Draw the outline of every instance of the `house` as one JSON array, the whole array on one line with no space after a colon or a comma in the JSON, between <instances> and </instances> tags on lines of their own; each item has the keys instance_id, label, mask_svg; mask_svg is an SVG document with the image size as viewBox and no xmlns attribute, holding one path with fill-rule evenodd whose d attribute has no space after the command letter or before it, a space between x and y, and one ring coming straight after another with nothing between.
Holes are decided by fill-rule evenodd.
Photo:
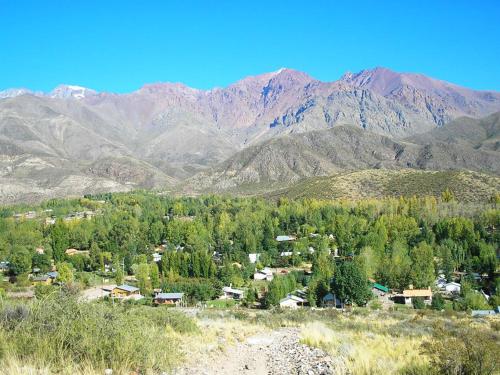
<instances>
[{"instance_id":1,"label":"house","mask_svg":"<svg viewBox=\"0 0 500 375\"><path fill-rule=\"evenodd\" d=\"M265 267L265 268L259 271L255 272L253 277L255 281L256 280L261 280L272 281L273 279L273 274L271 270L269 268Z\"/></svg>"},{"instance_id":2,"label":"house","mask_svg":"<svg viewBox=\"0 0 500 375\"><path fill-rule=\"evenodd\" d=\"M251 264L255 264L260 258L260 253L250 253L249 255L248 253L249 260Z\"/></svg>"},{"instance_id":3,"label":"house","mask_svg":"<svg viewBox=\"0 0 500 375\"><path fill-rule=\"evenodd\" d=\"M425 304L430 304L432 301L432 290L429 288L425 289L409 289L403 290L403 293L395 295L393 297L394 302L408 305L412 305L414 298L422 298Z\"/></svg>"},{"instance_id":4,"label":"house","mask_svg":"<svg viewBox=\"0 0 500 375\"><path fill-rule=\"evenodd\" d=\"M44 254L44 248L40 247L39 247L35 249L35 252L38 254Z\"/></svg>"},{"instance_id":5,"label":"house","mask_svg":"<svg viewBox=\"0 0 500 375\"><path fill-rule=\"evenodd\" d=\"M289 293L286 297L280 300L279 304L281 308L287 308L296 309L303 306L306 301L306 300L300 297L290 294Z\"/></svg>"},{"instance_id":6,"label":"house","mask_svg":"<svg viewBox=\"0 0 500 375\"><path fill-rule=\"evenodd\" d=\"M110 295L113 290L118 286L111 284L109 285L103 285L101 288L104 293L104 295Z\"/></svg>"},{"instance_id":7,"label":"house","mask_svg":"<svg viewBox=\"0 0 500 375\"><path fill-rule=\"evenodd\" d=\"M9 262L7 261L3 261L1 262L0 263L0 272L7 272L9 269Z\"/></svg>"},{"instance_id":8,"label":"house","mask_svg":"<svg viewBox=\"0 0 500 375\"><path fill-rule=\"evenodd\" d=\"M135 295L140 297L139 288L125 284L121 285L116 287L112 289L111 294L112 297L121 298L133 297Z\"/></svg>"},{"instance_id":9,"label":"house","mask_svg":"<svg viewBox=\"0 0 500 375\"><path fill-rule=\"evenodd\" d=\"M296 236L282 235L280 235L276 237L276 241L281 242L290 241L294 241L296 240Z\"/></svg>"},{"instance_id":10,"label":"house","mask_svg":"<svg viewBox=\"0 0 500 375\"><path fill-rule=\"evenodd\" d=\"M154 298L154 303L158 305L178 305L182 303L184 295L184 293L157 293Z\"/></svg>"},{"instance_id":11,"label":"house","mask_svg":"<svg viewBox=\"0 0 500 375\"><path fill-rule=\"evenodd\" d=\"M454 282L450 282L445 284L443 289L447 292L450 293L455 293L459 294L461 290L461 284Z\"/></svg>"},{"instance_id":12,"label":"house","mask_svg":"<svg viewBox=\"0 0 500 375\"><path fill-rule=\"evenodd\" d=\"M52 279L47 275L40 275L32 278L32 284L35 285L49 285L52 283Z\"/></svg>"},{"instance_id":13,"label":"house","mask_svg":"<svg viewBox=\"0 0 500 375\"><path fill-rule=\"evenodd\" d=\"M281 252L280 255L282 257L286 257L294 255L292 254L294 253L289 251L287 252Z\"/></svg>"},{"instance_id":14,"label":"house","mask_svg":"<svg viewBox=\"0 0 500 375\"><path fill-rule=\"evenodd\" d=\"M389 293L389 288L375 282L373 282L372 285L371 289L374 295L378 297L382 297Z\"/></svg>"},{"instance_id":15,"label":"house","mask_svg":"<svg viewBox=\"0 0 500 375\"><path fill-rule=\"evenodd\" d=\"M52 272L48 272L47 275L50 279L55 280L57 278L58 274L58 272L56 271L50 271Z\"/></svg>"},{"instance_id":16,"label":"house","mask_svg":"<svg viewBox=\"0 0 500 375\"><path fill-rule=\"evenodd\" d=\"M343 302L333 294L329 293L323 297L322 300L322 306L324 307L339 308L343 308L344 306Z\"/></svg>"},{"instance_id":17,"label":"house","mask_svg":"<svg viewBox=\"0 0 500 375\"><path fill-rule=\"evenodd\" d=\"M153 260L155 262L160 262L162 257L161 254L155 252L155 253L152 254Z\"/></svg>"},{"instance_id":18,"label":"house","mask_svg":"<svg viewBox=\"0 0 500 375\"><path fill-rule=\"evenodd\" d=\"M223 294L222 298L226 299L230 299L239 300L243 298L244 292L243 290L235 289L231 286L227 287L224 287L223 290Z\"/></svg>"},{"instance_id":19,"label":"house","mask_svg":"<svg viewBox=\"0 0 500 375\"><path fill-rule=\"evenodd\" d=\"M495 309L491 310L472 310L471 313L472 317L481 317L493 315L500 314L500 306L497 306Z\"/></svg>"}]
</instances>

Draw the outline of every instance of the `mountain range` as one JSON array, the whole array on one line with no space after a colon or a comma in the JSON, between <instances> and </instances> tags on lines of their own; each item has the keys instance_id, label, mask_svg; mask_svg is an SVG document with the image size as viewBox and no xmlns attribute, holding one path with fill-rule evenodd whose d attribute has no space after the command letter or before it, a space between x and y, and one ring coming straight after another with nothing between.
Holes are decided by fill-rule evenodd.
<instances>
[{"instance_id":1,"label":"mountain range","mask_svg":"<svg viewBox=\"0 0 500 375\"><path fill-rule=\"evenodd\" d=\"M74 85L61 85L49 93L32 92L26 89L11 89L0 92L0 202L12 202L88 192L125 190L142 187L171 189L178 187L185 191L218 191L253 185L272 186L292 183L304 177L325 175L339 171L371 168L468 169L498 174L498 114L479 120L500 110L500 92L476 91L418 74L394 72L383 67L354 73L347 73L335 82L321 82L302 72L288 69L246 78L224 88L199 90L177 83L149 84L129 94L105 93Z\"/></svg>"}]
</instances>

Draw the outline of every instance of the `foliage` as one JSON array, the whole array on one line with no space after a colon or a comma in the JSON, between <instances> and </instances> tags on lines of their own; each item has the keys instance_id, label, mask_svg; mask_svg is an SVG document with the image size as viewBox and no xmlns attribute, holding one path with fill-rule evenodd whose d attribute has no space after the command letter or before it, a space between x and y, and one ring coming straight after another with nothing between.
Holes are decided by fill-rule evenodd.
<instances>
[{"instance_id":1,"label":"foliage","mask_svg":"<svg viewBox=\"0 0 500 375\"><path fill-rule=\"evenodd\" d=\"M74 279L74 275L73 268L70 263L65 262L61 262L56 265L58 271L57 280L58 281L64 284L68 284L72 283Z\"/></svg>"},{"instance_id":2,"label":"foliage","mask_svg":"<svg viewBox=\"0 0 500 375\"><path fill-rule=\"evenodd\" d=\"M4 304L0 306L0 337L4 338L5 351L16 355L22 361L42 366L50 366L49 373L76 373L87 369L93 369L92 373L103 373L105 368L113 368L117 373L144 372L154 369L168 371L181 359L177 343L175 332L183 334L196 334L198 329L195 323L185 315L165 309L157 309L142 306L131 307L98 303L81 303L75 298L62 293L55 293L27 305Z\"/></svg>"},{"instance_id":3,"label":"foliage","mask_svg":"<svg viewBox=\"0 0 500 375\"><path fill-rule=\"evenodd\" d=\"M370 299L372 295L366 274L356 262L349 261L341 263L337 268L333 279L331 287L336 296L347 303L356 303L357 305L364 306Z\"/></svg>"},{"instance_id":4,"label":"foliage","mask_svg":"<svg viewBox=\"0 0 500 375\"><path fill-rule=\"evenodd\" d=\"M497 343L499 338L497 334L482 329L474 328L463 328L451 331L446 329L440 324L434 330L433 339L423 344L422 349L423 353L429 356L431 364L436 371L441 374L475 374L480 375L485 374L495 374L500 368L500 358L498 355L498 347Z\"/></svg>"},{"instance_id":5,"label":"foliage","mask_svg":"<svg viewBox=\"0 0 500 375\"><path fill-rule=\"evenodd\" d=\"M435 293L433 296L431 304L432 309L440 311L445 309L445 302L441 294L439 293Z\"/></svg>"}]
</instances>

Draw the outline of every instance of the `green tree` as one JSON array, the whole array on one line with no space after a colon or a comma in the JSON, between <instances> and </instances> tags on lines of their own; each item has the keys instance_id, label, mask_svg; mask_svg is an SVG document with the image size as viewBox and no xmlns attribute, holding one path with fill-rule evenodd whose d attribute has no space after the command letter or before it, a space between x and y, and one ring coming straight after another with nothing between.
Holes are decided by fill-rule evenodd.
<instances>
[{"instance_id":1,"label":"green tree","mask_svg":"<svg viewBox=\"0 0 500 375\"><path fill-rule=\"evenodd\" d=\"M58 274L57 277L57 281L58 281L64 284L70 284L74 281L74 276L73 269L71 264L66 262L61 262L56 265L56 266Z\"/></svg>"},{"instance_id":2,"label":"green tree","mask_svg":"<svg viewBox=\"0 0 500 375\"><path fill-rule=\"evenodd\" d=\"M25 248L16 244L12 249L11 254L9 258L9 263L10 261L9 268L10 272L14 275L19 275L31 272L32 260L32 254Z\"/></svg>"},{"instance_id":3,"label":"green tree","mask_svg":"<svg viewBox=\"0 0 500 375\"><path fill-rule=\"evenodd\" d=\"M160 281L158 265L154 262L152 262L149 267L150 269L150 279L152 288L154 288L155 289L160 287Z\"/></svg>"},{"instance_id":4,"label":"green tree","mask_svg":"<svg viewBox=\"0 0 500 375\"><path fill-rule=\"evenodd\" d=\"M434 281L435 277L434 265L433 256L433 250L431 246L424 242L421 242L419 245L413 248L410 253L410 256L412 260L411 273L410 272L411 281L415 287L420 288L426 288L432 285Z\"/></svg>"},{"instance_id":5,"label":"green tree","mask_svg":"<svg viewBox=\"0 0 500 375\"><path fill-rule=\"evenodd\" d=\"M344 261L337 268L331 286L332 290L339 298L347 303L353 302L363 307L370 299L372 295L366 275L362 269L354 262L350 261Z\"/></svg>"},{"instance_id":6,"label":"green tree","mask_svg":"<svg viewBox=\"0 0 500 375\"><path fill-rule=\"evenodd\" d=\"M150 294L151 288L151 284L149 278L150 273L149 270L149 265L146 263L140 263L137 268L136 279L137 277L138 282L138 286L140 290L141 294L145 295Z\"/></svg>"},{"instance_id":7,"label":"green tree","mask_svg":"<svg viewBox=\"0 0 500 375\"><path fill-rule=\"evenodd\" d=\"M115 276L115 281L117 285L122 285L124 281L124 273L122 269L121 265L119 265L114 269L116 269Z\"/></svg>"},{"instance_id":8,"label":"green tree","mask_svg":"<svg viewBox=\"0 0 500 375\"><path fill-rule=\"evenodd\" d=\"M62 220L58 219L52 227L50 236L50 240L53 256L55 261L59 262L63 261L65 256L65 252L69 245L69 236L68 229Z\"/></svg>"},{"instance_id":9,"label":"green tree","mask_svg":"<svg viewBox=\"0 0 500 375\"><path fill-rule=\"evenodd\" d=\"M46 254L41 254L35 253L32 258L32 267L34 268L36 267L40 268L41 272L46 272L50 270L52 264L51 261L50 257Z\"/></svg>"}]
</instances>

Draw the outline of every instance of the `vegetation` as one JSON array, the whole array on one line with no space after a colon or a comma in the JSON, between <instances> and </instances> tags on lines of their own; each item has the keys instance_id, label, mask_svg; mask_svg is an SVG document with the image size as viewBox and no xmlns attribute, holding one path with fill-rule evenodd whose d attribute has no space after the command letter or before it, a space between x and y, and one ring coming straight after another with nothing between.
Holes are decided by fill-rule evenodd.
<instances>
[{"instance_id":1,"label":"vegetation","mask_svg":"<svg viewBox=\"0 0 500 375\"><path fill-rule=\"evenodd\" d=\"M181 348L191 340L203 342L196 321L169 309L151 306L151 297L139 302L112 303L105 300L89 303L79 302L76 295L80 290L103 280L132 283L148 298L156 288L166 292L184 292L186 304L194 305L207 300L204 318L216 309L231 309L235 302L215 301L229 285L245 290L243 306L269 308L273 311L235 309L233 317L253 326L295 325L302 327L303 341L346 359L345 366L353 373L368 374L371 370L406 373L489 373L497 363L491 352L498 339L495 324L486 322L478 331L485 340L480 346L489 363L482 363L475 353L466 349L480 337L475 335L464 341L469 332L460 330L469 324L471 319L459 314L456 320L446 318L450 310L491 309L500 301L500 286L496 253L499 241L500 212L496 202L464 203L448 192L442 197L391 198L378 200L338 201L241 198L214 196L191 198L176 198L150 192L108 194L71 200L52 200L35 207L5 207L0 218L0 261L10 262L0 289L0 361L8 367L26 363L50 373L100 372L108 366L120 372L170 371L182 357ZM461 293L445 297L435 292L431 309L417 298L412 299L416 310L384 312L378 301L371 302L370 279L395 290L432 287L439 274L449 281L460 279ZM324 296L331 292L355 309L342 315L329 311L287 312L274 308L284 296L304 288L309 306L320 306ZM56 269L58 273L53 285L37 284L34 288L35 299L24 304L8 298L9 292L27 291L36 272L41 273ZM252 280L252 274L265 266L280 270L271 281ZM35 219L19 219L12 216L21 210L33 210L39 214ZM93 211L92 218L66 220L71 212ZM457 346L448 357L443 343L455 340L470 344ZM46 209L56 219L54 225L45 220ZM290 240L277 242L278 235L294 236ZM249 254L259 254L257 263L250 263ZM446 333L437 325L430 331L433 322L442 322ZM481 292L491 295L487 301ZM425 361L415 361L421 354Z\"/></svg>"},{"instance_id":2,"label":"vegetation","mask_svg":"<svg viewBox=\"0 0 500 375\"><path fill-rule=\"evenodd\" d=\"M0 260L10 261L9 271L19 286L26 285L30 271L38 267L43 273L55 266L59 273L56 281L65 285L78 281L85 285L90 282L82 271L123 282L127 276L134 276L142 294L149 295L155 289L186 292L189 302L205 301L217 298L223 286L249 287L256 268L269 267L296 267L293 276L279 276L253 296L265 306L272 306L297 287L308 286L307 299L311 305L320 305L322 297L332 290L347 301L363 306L370 298L368 278L374 279L392 289L401 290L411 285L419 289L433 286L438 272L451 281L454 271L489 275L479 282L471 280L453 306L458 309L483 308L488 304L476 291L480 289L495 297L498 293L496 278L498 236L500 213L495 202L468 204L457 201L449 191L445 191L442 198L427 197L353 201L289 200L285 198L272 202L257 198L232 198L216 196L193 198L176 198L149 192L115 193L70 200L52 200L35 207L5 207L0 218ZM17 219L12 216L19 208L30 209L40 214L36 219ZM93 214L90 219L65 220L72 212L90 210ZM297 237L295 241L277 242L276 236L285 234ZM56 220L53 226L45 221L43 213L48 211ZM257 264L250 263L248 256L253 253L261 254ZM155 262L152 255L161 252L161 261ZM77 254L66 254L68 248L77 249ZM4 284L3 289L11 289L13 284Z\"/></svg>"},{"instance_id":3,"label":"vegetation","mask_svg":"<svg viewBox=\"0 0 500 375\"><path fill-rule=\"evenodd\" d=\"M73 296L65 292L51 294L27 304L4 303L0 304L0 322L1 352L6 359L29 363L37 372L47 368L52 373L60 372L69 373L99 371L103 372L105 368L112 368L120 374L133 369L137 371L156 370L168 371L179 361L179 340L175 332L187 335L197 334L198 329L194 321L177 312L165 309L154 309L143 306L111 305L103 303L81 303Z\"/></svg>"},{"instance_id":4,"label":"vegetation","mask_svg":"<svg viewBox=\"0 0 500 375\"><path fill-rule=\"evenodd\" d=\"M306 198L327 199L358 199L392 197L433 196L447 202L458 200L462 202L475 202L495 199L500 188L500 182L498 176L466 171L426 171L410 169L397 171L391 170L378 169L376 170L365 170L345 173L329 176L308 178L288 188L268 194L272 197L280 197L284 196L294 199Z\"/></svg>"}]
</instances>

